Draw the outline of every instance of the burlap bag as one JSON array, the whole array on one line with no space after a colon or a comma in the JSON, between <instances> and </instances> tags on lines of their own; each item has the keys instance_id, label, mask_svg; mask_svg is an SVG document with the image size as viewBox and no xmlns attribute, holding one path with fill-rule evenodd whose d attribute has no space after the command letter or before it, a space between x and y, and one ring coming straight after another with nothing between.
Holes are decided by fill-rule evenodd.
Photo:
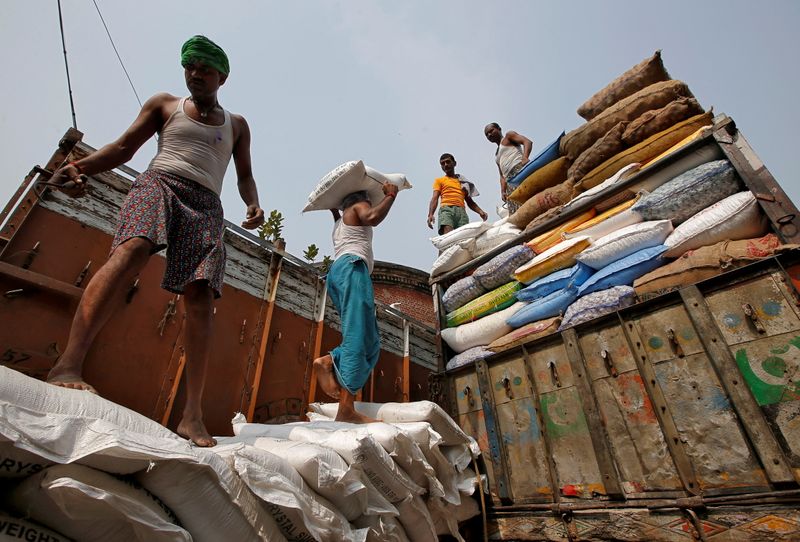
<instances>
[{"instance_id":1,"label":"burlap bag","mask_svg":"<svg viewBox=\"0 0 800 542\"><path fill-rule=\"evenodd\" d=\"M670 79L669 75L664 67L661 57L661 50L655 52L653 56L644 60L631 68L618 77L583 103L577 110L578 115L587 120L591 120L603 111L617 102L652 84Z\"/></svg>"},{"instance_id":2,"label":"burlap bag","mask_svg":"<svg viewBox=\"0 0 800 542\"><path fill-rule=\"evenodd\" d=\"M561 157L532 173L507 197L517 203L524 203L534 195L546 189L557 185L563 182L567 179L570 162L566 157Z\"/></svg>"},{"instance_id":3,"label":"burlap bag","mask_svg":"<svg viewBox=\"0 0 800 542\"><path fill-rule=\"evenodd\" d=\"M575 160L582 152L588 148L599 138L620 121L632 121L647 111L663 107L672 101L682 97L693 97L685 83L675 80L670 80L655 83L616 103L588 122L566 134L561 140L560 149L562 156L566 156L571 160Z\"/></svg>"},{"instance_id":4,"label":"burlap bag","mask_svg":"<svg viewBox=\"0 0 800 542\"><path fill-rule=\"evenodd\" d=\"M800 245L782 244L775 234L770 233L760 238L734 241L725 241L686 252L673 262L648 273L634 281L634 288L637 295L665 293L680 287L692 284L754 261L770 257L778 253L796 248Z\"/></svg>"},{"instance_id":5,"label":"burlap bag","mask_svg":"<svg viewBox=\"0 0 800 542\"><path fill-rule=\"evenodd\" d=\"M582 192L598 185L613 175L622 168L633 163L645 163L652 159L695 132L702 127L712 124L713 116L711 111L685 120L668 129L653 135L632 147L610 158L586 174L576 185L576 189Z\"/></svg>"},{"instance_id":6,"label":"burlap bag","mask_svg":"<svg viewBox=\"0 0 800 542\"><path fill-rule=\"evenodd\" d=\"M569 181L565 181L560 184L546 189L540 192L529 199L513 214L509 217L508 222L513 224L523 230L533 219L553 208L565 204L572 198L573 190L573 184Z\"/></svg>"},{"instance_id":7,"label":"burlap bag","mask_svg":"<svg viewBox=\"0 0 800 542\"><path fill-rule=\"evenodd\" d=\"M659 132L667 129L681 121L704 112L698 101L693 98L680 98L659 109L648 111L629 123L621 138L627 146L632 146Z\"/></svg>"},{"instance_id":8,"label":"burlap bag","mask_svg":"<svg viewBox=\"0 0 800 542\"><path fill-rule=\"evenodd\" d=\"M623 134L626 130L628 122L619 122L587 149L582 153L577 158L568 171L568 177L571 181L576 182L580 180L584 175L606 160L620 152L625 146L622 139Z\"/></svg>"}]
</instances>

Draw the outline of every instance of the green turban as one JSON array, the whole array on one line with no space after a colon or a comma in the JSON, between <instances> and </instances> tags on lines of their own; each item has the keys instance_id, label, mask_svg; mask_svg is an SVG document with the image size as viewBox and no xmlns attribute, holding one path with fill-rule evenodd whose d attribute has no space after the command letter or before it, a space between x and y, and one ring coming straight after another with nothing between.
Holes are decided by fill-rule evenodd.
<instances>
[{"instance_id":1,"label":"green turban","mask_svg":"<svg viewBox=\"0 0 800 542\"><path fill-rule=\"evenodd\" d=\"M228 75L230 71L229 62L226 54L221 48L209 39L201 35L195 35L185 42L181 49L181 65L185 66L195 60L200 61L212 67L224 75Z\"/></svg>"}]
</instances>

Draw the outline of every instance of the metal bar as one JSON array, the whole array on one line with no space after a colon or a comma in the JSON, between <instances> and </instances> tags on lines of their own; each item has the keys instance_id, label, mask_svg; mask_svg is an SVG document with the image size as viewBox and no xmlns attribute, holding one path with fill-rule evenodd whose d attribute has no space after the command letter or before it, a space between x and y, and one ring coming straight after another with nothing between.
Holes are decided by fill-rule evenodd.
<instances>
[{"instance_id":1,"label":"metal bar","mask_svg":"<svg viewBox=\"0 0 800 542\"><path fill-rule=\"evenodd\" d=\"M266 287L265 286L266 309L258 355L253 379L251 383L251 388L249 394L249 405L247 409L247 418L248 422L252 422L253 417L256 407L261 380L266 358L266 350L271 328L271 323L280 276L281 266L283 259L283 247L281 246L280 251L276 251L271 254Z\"/></svg>"},{"instance_id":2,"label":"metal bar","mask_svg":"<svg viewBox=\"0 0 800 542\"><path fill-rule=\"evenodd\" d=\"M177 368L172 383L170 392L167 398L167 401L165 409L161 417L161 424L167 426L169 422L174 404L179 388L186 361L185 353L183 347L179 347L181 353L179 358Z\"/></svg>"},{"instance_id":3,"label":"metal bar","mask_svg":"<svg viewBox=\"0 0 800 542\"><path fill-rule=\"evenodd\" d=\"M316 372L312 362L319 357L321 353L321 344L324 331L324 318L327 299L327 289L324 280L319 279L317 283L315 295L315 322L313 330L313 344L309 361L310 370L306 370L307 377L307 381L303 388L309 390L305 400L304 411L308 404L314 402L316 397L317 381Z\"/></svg>"},{"instance_id":4,"label":"metal bar","mask_svg":"<svg viewBox=\"0 0 800 542\"><path fill-rule=\"evenodd\" d=\"M432 291L435 327L435 345L437 357L437 372L441 372L445 370L446 362L445 356L447 351L445 346L441 337L441 330L446 327L446 313L441 301L444 290L440 284L433 284L431 288Z\"/></svg>"},{"instance_id":5,"label":"metal bar","mask_svg":"<svg viewBox=\"0 0 800 542\"><path fill-rule=\"evenodd\" d=\"M13 199L22 196L28 188L34 178L29 175L22 183L13 197L0 216L0 224L4 225L0 231L0 241L4 244L0 249L0 257L1 259L9 241L20 228L38 201L40 196L36 191L28 190L23 202L16 204L17 200ZM75 146L81 140L83 133L71 127L61 139L57 149L44 168L52 171L65 162ZM14 211L9 211L11 206L15 206ZM8 216L8 220L3 224L3 220Z\"/></svg>"},{"instance_id":6,"label":"metal bar","mask_svg":"<svg viewBox=\"0 0 800 542\"><path fill-rule=\"evenodd\" d=\"M402 375L403 381L402 386L403 402L410 402L410 326L408 320L403 320L404 348L404 356L402 362Z\"/></svg>"},{"instance_id":7,"label":"metal bar","mask_svg":"<svg viewBox=\"0 0 800 542\"><path fill-rule=\"evenodd\" d=\"M32 286L38 290L42 290L62 296L68 297L76 300L81 298L83 293L83 289L66 282L61 281L39 273L32 271L4 262L0 262L0 274L18 281L20 281Z\"/></svg>"},{"instance_id":8,"label":"metal bar","mask_svg":"<svg viewBox=\"0 0 800 542\"><path fill-rule=\"evenodd\" d=\"M700 489L692 463L681 441L677 427L668 409L666 400L661 389L657 384L655 369L646 354L641 338L636 331L632 323L624 321L621 315L617 313L627 341L629 348L633 355L647 393L654 408L655 414L665 438L666 443L684 487L689 493L696 495L700 494Z\"/></svg>"},{"instance_id":9,"label":"metal bar","mask_svg":"<svg viewBox=\"0 0 800 542\"><path fill-rule=\"evenodd\" d=\"M692 285L681 289L680 294L686 307L687 312L707 353L710 361L728 396L740 420L740 424L744 427L770 481L774 483L792 483L796 482L791 468L754 397L749 390L734 358L721 332L717 326L711 311L697 286Z\"/></svg>"},{"instance_id":10,"label":"metal bar","mask_svg":"<svg viewBox=\"0 0 800 542\"><path fill-rule=\"evenodd\" d=\"M501 442L501 436L498 418L489 376L488 367L485 360L478 360L475 365L477 377L481 395L481 401L492 463L493 463L498 495L502 501L511 501L508 463Z\"/></svg>"},{"instance_id":11,"label":"metal bar","mask_svg":"<svg viewBox=\"0 0 800 542\"><path fill-rule=\"evenodd\" d=\"M578 391L586 418L596 458L606 491L609 496L616 498L623 498L624 494L620 485L604 424L603 424L592 388L589 381L583 355L579 343L577 333L574 328L569 328L561 333L575 380L575 384Z\"/></svg>"},{"instance_id":12,"label":"metal bar","mask_svg":"<svg viewBox=\"0 0 800 542\"><path fill-rule=\"evenodd\" d=\"M726 157L733 165L749 190L754 194L762 209L769 218L776 232L785 243L800 243L800 212L750 146L746 138L731 125L723 128L719 128L714 131L714 136Z\"/></svg>"}]
</instances>

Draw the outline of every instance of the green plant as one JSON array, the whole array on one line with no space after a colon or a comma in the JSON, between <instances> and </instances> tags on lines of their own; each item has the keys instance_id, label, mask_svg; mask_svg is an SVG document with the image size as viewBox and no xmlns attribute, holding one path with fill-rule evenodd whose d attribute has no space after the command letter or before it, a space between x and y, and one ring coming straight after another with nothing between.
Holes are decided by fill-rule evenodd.
<instances>
[{"instance_id":1,"label":"green plant","mask_svg":"<svg viewBox=\"0 0 800 542\"><path fill-rule=\"evenodd\" d=\"M313 243L307 247L303 254L304 258L310 263L314 262L319 253L319 248Z\"/></svg>"},{"instance_id":2,"label":"green plant","mask_svg":"<svg viewBox=\"0 0 800 542\"><path fill-rule=\"evenodd\" d=\"M259 237L274 243L281 238L284 216L277 210L272 210L269 215L264 224L261 225L258 230Z\"/></svg>"},{"instance_id":3,"label":"green plant","mask_svg":"<svg viewBox=\"0 0 800 542\"><path fill-rule=\"evenodd\" d=\"M320 267L320 268L322 274L326 274L328 273L333 262L334 261L332 257L328 255L325 255L322 260Z\"/></svg>"}]
</instances>

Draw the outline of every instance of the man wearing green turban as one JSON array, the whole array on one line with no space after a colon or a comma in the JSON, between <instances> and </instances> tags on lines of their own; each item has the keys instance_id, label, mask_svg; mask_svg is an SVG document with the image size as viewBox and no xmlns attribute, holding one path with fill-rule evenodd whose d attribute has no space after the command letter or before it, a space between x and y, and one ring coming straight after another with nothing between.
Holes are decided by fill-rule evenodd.
<instances>
[{"instance_id":1,"label":"man wearing green turban","mask_svg":"<svg viewBox=\"0 0 800 542\"><path fill-rule=\"evenodd\" d=\"M63 191L73 197L83 196L88 188L84 177L115 168L130 160L138 149L156 133L160 134L157 153L146 170L134 182L120 212L120 220L108 260L94 275L84 291L75 314L66 349L48 375L48 382L63 387L96 392L82 377L84 360L94 339L122 301L127 290L154 253L167 248L166 267L161 287L182 296L186 317L184 344L186 360L186 404L176 432L200 446L212 446L216 444L203 423L202 398L212 332L213 300L221 295L225 268L224 223L220 194L225 173L232 156L236 167L238 191L247 208L242 227L253 230L264 222L251 164L249 127L245 119L222 108L217 99L218 90L225 82L230 71L227 56L221 48L206 37L197 35L189 39L181 48L181 62L190 96L184 98L161 92L147 100L135 121L119 138L90 155L55 170L51 181L59 185L72 181Z\"/></svg>"}]
</instances>

